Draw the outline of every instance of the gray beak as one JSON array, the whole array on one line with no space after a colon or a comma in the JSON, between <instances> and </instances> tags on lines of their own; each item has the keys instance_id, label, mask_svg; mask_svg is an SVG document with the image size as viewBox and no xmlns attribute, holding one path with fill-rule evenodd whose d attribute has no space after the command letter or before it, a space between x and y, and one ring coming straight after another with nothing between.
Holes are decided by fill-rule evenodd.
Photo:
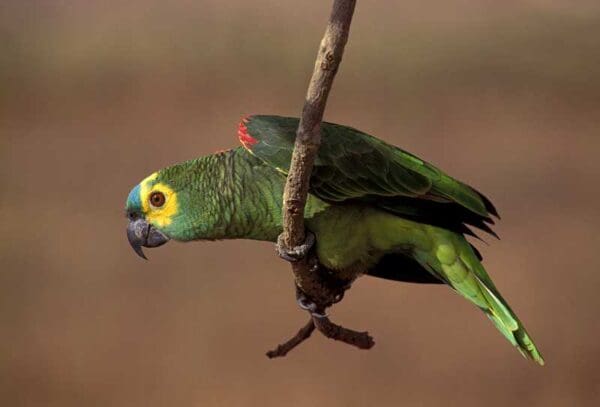
<instances>
[{"instance_id":1,"label":"gray beak","mask_svg":"<svg viewBox=\"0 0 600 407\"><path fill-rule=\"evenodd\" d=\"M147 223L145 219L141 218L131 220L127 228L127 237L130 244L137 255L147 260L147 259L141 247L146 247L151 248L160 246L168 242L169 238L151 225Z\"/></svg>"}]
</instances>

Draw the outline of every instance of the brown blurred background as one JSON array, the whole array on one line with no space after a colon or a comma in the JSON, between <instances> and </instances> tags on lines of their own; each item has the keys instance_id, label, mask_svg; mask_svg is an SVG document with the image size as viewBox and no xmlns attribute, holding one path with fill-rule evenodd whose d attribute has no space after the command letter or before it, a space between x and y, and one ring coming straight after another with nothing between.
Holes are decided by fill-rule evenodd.
<instances>
[{"instance_id":1,"label":"brown blurred background","mask_svg":"<svg viewBox=\"0 0 600 407\"><path fill-rule=\"evenodd\" d=\"M298 115L331 2L261 1L3 1L0 12L0 400L2 406L460 406L600 406L599 242L600 110L600 5L597 0L479 0L359 1L348 47L329 104L325 119L355 126L414 152L489 194L504 216L497 229L503 240L480 245L488 270L537 341L548 363L543 369L521 358L480 312L446 288L396 284L369 278L362 278L333 313L336 321L374 334L377 344L371 351L359 351L316 336L282 360L268 360L263 353L296 331L307 318L295 305L290 268L276 257L270 244L245 241L169 245L149 252L149 263L137 258L126 243L123 207L128 190L150 172L173 163L236 145L236 126L241 116L251 113Z\"/></svg>"}]
</instances>

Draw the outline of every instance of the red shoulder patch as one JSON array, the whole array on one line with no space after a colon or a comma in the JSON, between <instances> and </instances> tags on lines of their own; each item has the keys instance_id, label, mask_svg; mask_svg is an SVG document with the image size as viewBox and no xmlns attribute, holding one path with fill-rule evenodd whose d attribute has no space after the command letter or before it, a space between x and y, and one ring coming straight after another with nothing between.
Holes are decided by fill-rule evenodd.
<instances>
[{"instance_id":1,"label":"red shoulder patch","mask_svg":"<svg viewBox=\"0 0 600 407\"><path fill-rule=\"evenodd\" d=\"M238 137L240 141L245 148L250 149L254 145L258 143L258 141L248 133L248 130L246 124L249 119L249 115L243 118L238 127Z\"/></svg>"}]
</instances>

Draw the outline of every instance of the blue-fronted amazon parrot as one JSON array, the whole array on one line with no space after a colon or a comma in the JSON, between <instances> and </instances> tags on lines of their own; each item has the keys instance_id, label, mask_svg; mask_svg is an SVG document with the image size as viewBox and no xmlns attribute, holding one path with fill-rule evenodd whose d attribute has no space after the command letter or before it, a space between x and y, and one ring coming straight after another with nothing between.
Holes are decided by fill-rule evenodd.
<instances>
[{"instance_id":1,"label":"blue-fronted amazon parrot","mask_svg":"<svg viewBox=\"0 0 600 407\"><path fill-rule=\"evenodd\" d=\"M305 212L305 227L315 238L315 251L320 263L337 273L374 276L393 280L420 283L443 283L480 308L511 343L525 356L540 364L544 361L523 325L501 295L482 265L480 253L464 238L476 228L493 234L490 225L498 214L491 202L475 189L447 175L438 168L403 150L350 127L324 122L321 127L322 143L313 169ZM126 203L126 212L129 219L128 238L135 251L143 257L142 247L158 247L169 240L184 241L243 238L275 242L282 231L282 197L299 120L295 118L256 115L243 119L237 130L242 146L175 165L153 173L132 189Z\"/></svg>"}]
</instances>

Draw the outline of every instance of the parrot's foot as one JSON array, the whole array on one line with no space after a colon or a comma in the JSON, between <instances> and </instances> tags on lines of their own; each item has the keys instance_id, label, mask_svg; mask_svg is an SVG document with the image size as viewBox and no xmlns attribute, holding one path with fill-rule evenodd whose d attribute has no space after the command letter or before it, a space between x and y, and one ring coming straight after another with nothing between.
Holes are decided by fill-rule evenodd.
<instances>
[{"instance_id":1,"label":"parrot's foot","mask_svg":"<svg viewBox=\"0 0 600 407\"><path fill-rule=\"evenodd\" d=\"M327 315L324 308L320 307L313 301L309 299L306 295L300 288L296 286L296 299L299 307L304 310L308 311L313 317L322 318L327 317Z\"/></svg>"},{"instance_id":2,"label":"parrot's foot","mask_svg":"<svg viewBox=\"0 0 600 407\"><path fill-rule=\"evenodd\" d=\"M296 298L298 306L302 309L307 311L314 317L320 318L324 318L328 316L325 310L332 305L341 301L344 297L345 291L350 288L351 284L349 283L341 287L341 291L333 297L333 302L325 306L319 305L305 294L300 287L296 286Z\"/></svg>"},{"instance_id":3,"label":"parrot's foot","mask_svg":"<svg viewBox=\"0 0 600 407\"><path fill-rule=\"evenodd\" d=\"M276 247L277 254L283 259L289 262L297 262L301 260L306 257L309 252L314 245L315 241L315 235L309 231L306 231L305 238L305 242L301 245L295 247L290 250L287 249L283 241L283 234L279 235L277 240Z\"/></svg>"}]
</instances>

